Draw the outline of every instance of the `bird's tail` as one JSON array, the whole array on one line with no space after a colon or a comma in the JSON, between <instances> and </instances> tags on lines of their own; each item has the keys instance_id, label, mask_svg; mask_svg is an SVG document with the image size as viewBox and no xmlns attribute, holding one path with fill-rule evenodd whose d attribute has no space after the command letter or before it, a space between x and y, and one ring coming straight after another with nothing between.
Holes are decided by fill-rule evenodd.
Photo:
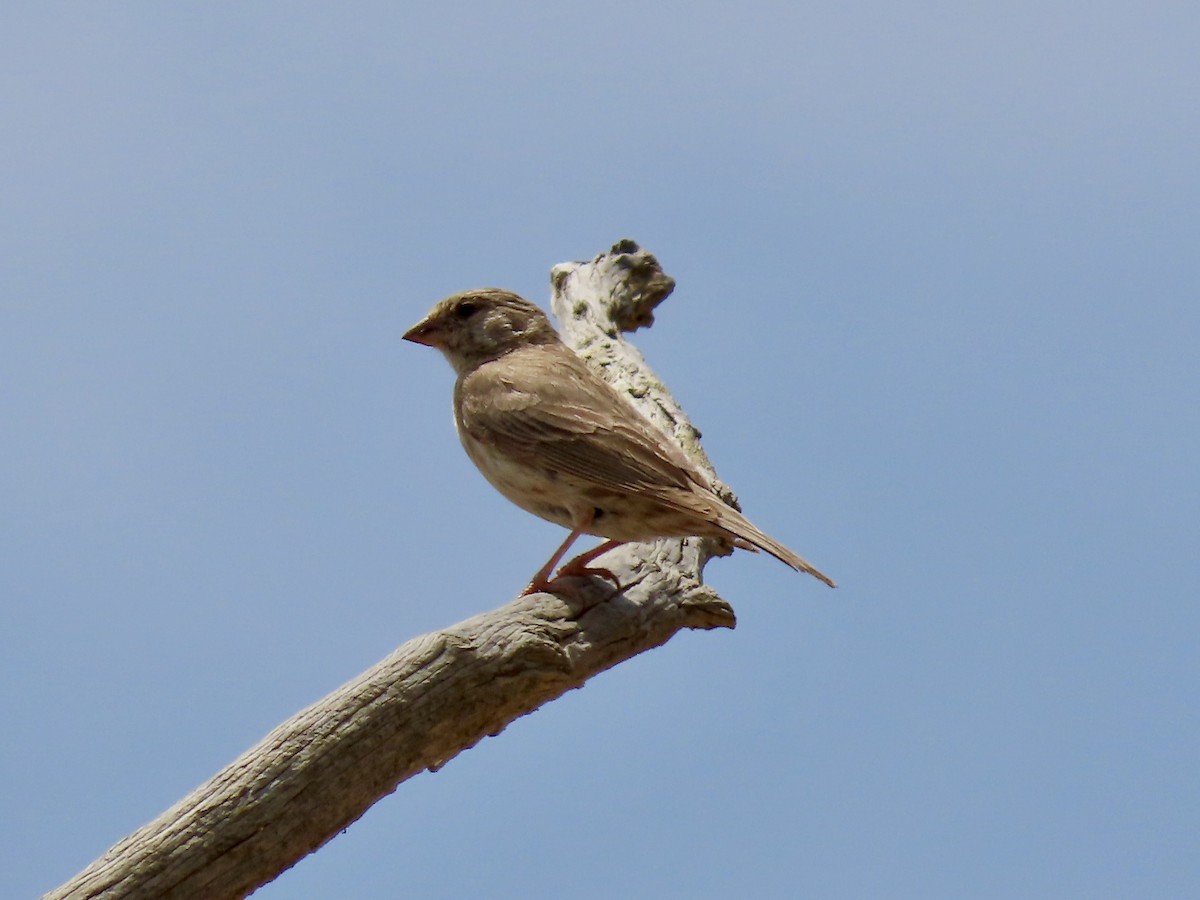
<instances>
[{"instance_id":1,"label":"bird's tail","mask_svg":"<svg viewBox=\"0 0 1200 900\"><path fill-rule=\"evenodd\" d=\"M746 549L758 549L763 550L794 569L811 575L831 587L837 587L834 582L800 556L762 532L733 508L720 510L720 526L741 541L734 542Z\"/></svg>"}]
</instances>

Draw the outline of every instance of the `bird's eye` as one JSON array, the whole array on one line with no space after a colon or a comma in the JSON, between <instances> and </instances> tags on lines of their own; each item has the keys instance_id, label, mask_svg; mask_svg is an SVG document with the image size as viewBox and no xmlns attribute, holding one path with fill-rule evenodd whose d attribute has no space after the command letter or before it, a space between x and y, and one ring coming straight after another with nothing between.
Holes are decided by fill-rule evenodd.
<instances>
[{"instance_id":1,"label":"bird's eye","mask_svg":"<svg viewBox=\"0 0 1200 900\"><path fill-rule=\"evenodd\" d=\"M479 310L479 305L471 301L462 301L454 308L454 315L460 319L467 319Z\"/></svg>"}]
</instances>

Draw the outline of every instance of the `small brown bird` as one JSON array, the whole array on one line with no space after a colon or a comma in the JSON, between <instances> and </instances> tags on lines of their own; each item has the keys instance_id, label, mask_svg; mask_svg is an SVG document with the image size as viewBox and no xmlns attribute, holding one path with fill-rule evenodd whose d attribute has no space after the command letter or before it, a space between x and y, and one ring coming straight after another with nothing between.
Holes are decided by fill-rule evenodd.
<instances>
[{"instance_id":1,"label":"small brown bird","mask_svg":"<svg viewBox=\"0 0 1200 900\"><path fill-rule=\"evenodd\" d=\"M547 589L554 567L581 533L607 538L606 542L566 563L557 575L602 574L616 582L610 571L587 567L599 555L623 543L671 537L708 536L726 539L744 549L762 549L790 566L834 586L832 581L796 554L763 533L715 494L705 476L676 445L563 343L543 312L535 305L508 291L482 288L446 297L404 335L404 339L439 349L458 373L453 398L456 427L465 451L489 482L504 496L522 509L569 529L571 533L525 589L524 594Z\"/></svg>"}]
</instances>

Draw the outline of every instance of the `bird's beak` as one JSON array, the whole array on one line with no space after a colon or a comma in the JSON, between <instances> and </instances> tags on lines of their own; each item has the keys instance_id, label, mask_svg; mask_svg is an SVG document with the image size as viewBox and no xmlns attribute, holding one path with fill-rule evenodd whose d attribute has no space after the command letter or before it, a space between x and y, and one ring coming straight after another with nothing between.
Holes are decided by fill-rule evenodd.
<instances>
[{"instance_id":1,"label":"bird's beak","mask_svg":"<svg viewBox=\"0 0 1200 900\"><path fill-rule=\"evenodd\" d=\"M432 347L440 346L438 330L435 324L426 319L419 322L404 333L403 339L412 342Z\"/></svg>"}]
</instances>

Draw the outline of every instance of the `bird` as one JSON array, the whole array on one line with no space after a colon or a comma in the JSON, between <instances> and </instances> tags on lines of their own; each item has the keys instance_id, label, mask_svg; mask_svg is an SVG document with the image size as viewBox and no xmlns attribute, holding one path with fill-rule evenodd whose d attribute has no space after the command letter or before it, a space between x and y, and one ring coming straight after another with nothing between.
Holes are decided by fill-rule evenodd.
<instances>
[{"instance_id":1,"label":"bird","mask_svg":"<svg viewBox=\"0 0 1200 900\"><path fill-rule=\"evenodd\" d=\"M521 595L549 590L558 577L599 574L621 585L609 570L589 566L598 556L624 543L696 536L719 538L745 549L762 550L796 570L807 573L835 588L834 582L794 552L761 531L715 492L709 479L681 448L566 346L541 308L512 292L493 287L465 291L444 298L402 336L405 340L440 350L455 371L453 410L458 436L468 456L492 486L519 508L565 528L570 534L532 579ZM552 580L554 568L583 533L604 538L604 542L563 565Z\"/></svg>"}]
</instances>

